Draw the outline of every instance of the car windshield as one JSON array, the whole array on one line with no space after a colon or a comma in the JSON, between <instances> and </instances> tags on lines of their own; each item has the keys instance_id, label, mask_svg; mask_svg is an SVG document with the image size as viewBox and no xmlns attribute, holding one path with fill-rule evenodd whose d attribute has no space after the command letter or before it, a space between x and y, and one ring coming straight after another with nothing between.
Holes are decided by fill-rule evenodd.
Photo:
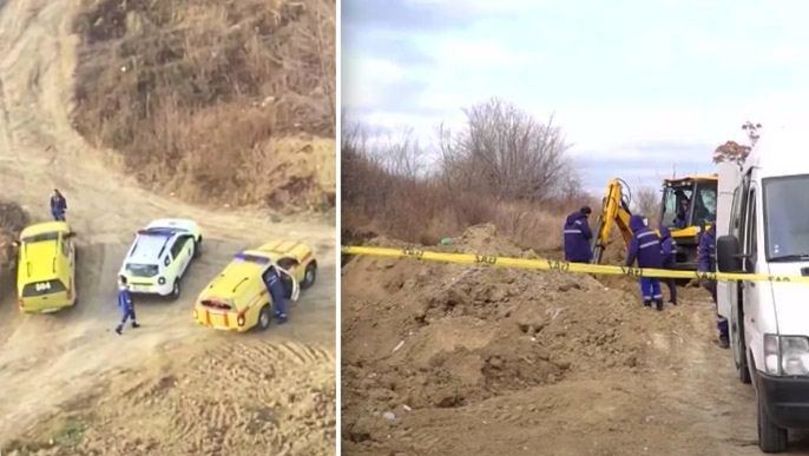
<instances>
[{"instance_id":1,"label":"car windshield","mask_svg":"<svg viewBox=\"0 0 809 456\"><path fill-rule=\"evenodd\" d=\"M137 277L152 277L158 274L159 270L158 265L150 264L134 264L130 263L126 265L126 270L134 276Z\"/></svg>"},{"instance_id":2,"label":"car windshield","mask_svg":"<svg viewBox=\"0 0 809 456\"><path fill-rule=\"evenodd\" d=\"M797 258L809 256L809 198L806 198L806 190L809 186L809 175L794 176L763 179L763 202L767 259L780 259Z\"/></svg>"},{"instance_id":3,"label":"car windshield","mask_svg":"<svg viewBox=\"0 0 809 456\"><path fill-rule=\"evenodd\" d=\"M29 244L33 243L49 241L54 241L58 240L59 234L58 232L45 232L47 233L42 233L30 236L25 237L21 240L25 243L29 243Z\"/></svg>"}]
</instances>

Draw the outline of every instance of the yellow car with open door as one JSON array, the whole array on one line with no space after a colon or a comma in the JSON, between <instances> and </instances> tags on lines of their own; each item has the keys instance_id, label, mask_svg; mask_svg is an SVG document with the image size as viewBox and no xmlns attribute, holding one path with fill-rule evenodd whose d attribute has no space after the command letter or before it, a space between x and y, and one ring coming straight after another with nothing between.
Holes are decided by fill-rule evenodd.
<instances>
[{"instance_id":1,"label":"yellow car with open door","mask_svg":"<svg viewBox=\"0 0 809 456\"><path fill-rule=\"evenodd\" d=\"M19 241L15 243L18 247L17 284L18 306L23 313L50 313L74 305L77 299L75 283L76 253L73 238L74 234L66 222L55 221L31 225L21 232Z\"/></svg>"},{"instance_id":2,"label":"yellow car with open door","mask_svg":"<svg viewBox=\"0 0 809 456\"><path fill-rule=\"evenodd\" d=\"M269 326L272 320L274 308L271 296L265 285L265 276L274 269L280 275L285 286L287 297L291 301L297 301L300 288L309 288L316 279L317 264L311 249L303 243L286 241L267 243L256 249L248 250L238 253L231 262L200 294L195 304L193 313L195 321L201 325L217 329L244 332L256 326L263 330Z\"/></svg>"}]
</instances>

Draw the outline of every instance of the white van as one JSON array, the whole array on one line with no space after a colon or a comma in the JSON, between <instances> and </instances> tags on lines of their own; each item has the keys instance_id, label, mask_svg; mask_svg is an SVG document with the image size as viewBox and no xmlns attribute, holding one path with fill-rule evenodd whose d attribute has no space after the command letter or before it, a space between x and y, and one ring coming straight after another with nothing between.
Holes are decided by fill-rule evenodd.
<instances>
[{"instance_id":1,"label":"white van","mask_svg":"<svg viewBox=\"0 0 809 456\"><path fill-rule=\"evenodd\" d=\"M791 137L784 131L770 130L763 136L741 169L726 164L720 172L720 197L717 222L717 264L719 272L739 272L792 276L809 275L809 155L800 150L806 139L798 135ZM729 319L731 347L740 381L753 384L756 392L759 446L765 452L781 452L787 448L787 428L809 428L809 298L809 286L798 284L767 282L719 282L717 289L719 313Z\"/></svg>"}]
</instances>

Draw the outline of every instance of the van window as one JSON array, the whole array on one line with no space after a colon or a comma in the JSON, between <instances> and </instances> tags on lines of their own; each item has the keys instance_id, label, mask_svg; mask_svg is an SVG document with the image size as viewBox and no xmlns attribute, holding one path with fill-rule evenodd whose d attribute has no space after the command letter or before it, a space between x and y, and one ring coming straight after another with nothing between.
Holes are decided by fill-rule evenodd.
<instances>
[{"instance_id":1,"label":"van window","mask_svg":"<svg viewBox=\"0 0 809 456\"><path fill-rule=\"evenodd\" d=\"M729 234L739 237L740 206L741 204L741 190L739 186L734 191L729 229Z\"/></svg>"},{"instance_id":2,"label":"van window","mask_svg":"<svg viewBox=\"0 0 809 456\"><path fill-rule=\"evenodd\" d=\"M809 198L806 198L806 190L809 186L809 175L783 177L763 179L763 194L766 256L769 261L799 261L805 257L809 260Z\"/></svg>"}]
</instances>

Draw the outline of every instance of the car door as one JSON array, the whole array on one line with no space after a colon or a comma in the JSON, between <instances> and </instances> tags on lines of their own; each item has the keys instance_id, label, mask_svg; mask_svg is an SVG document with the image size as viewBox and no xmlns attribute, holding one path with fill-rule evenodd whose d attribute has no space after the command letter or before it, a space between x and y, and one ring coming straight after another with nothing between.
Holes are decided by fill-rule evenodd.
<instances>
[{"instance_id":1,"label":"car door","mask_svg":"<svg viewBox=\"0 0 809 456\"><path fill-rule=\"evenodd\" d=\"M294 302L298 300L299 294L299 288L298 281L291 272L287 270L276 265L277 270L282 276L287 279L283 281L287 286L288 299ZM289 288L291 283L291 289Z\"/></svg>"},{"instance_id":2,"label":"car door","mask_svg":"<svg viewBox=\"0 0 809 456\"><path fill-rule=\"evenodd\" d=\"M718 314L734 322L734 315L738 308L739 292L740 288L738 282L726 281L717 281ZM740 230L740 222L742 213L743 191L741 185L735 189L732 200L727 232L722 232L716 231L717 238L726 235L734 236L741 241Z\"/></svg>"},{"instance_id":3,"label":"car door","mask_svg":"<svg viewBox=\"0 0 809 456\"><path fill-rule=\"evenodd\" d=\"M758 215L757 189L755 185L751 183L747 192L744 222L743 228L743 244L744 271L748 273L757 273L758 237ZM744 316L745 337L746 341L754 340L753 335L748 333L756 328L753 318L758 314L759 299L757 287L762 286L752 281L745 281L741 283L742 289L742 305Z\"/></svg>"},{"instance_id":4,"label":"car door","mask_svg":"<svg viewBox=\"0 0 809 456\"><path fill-rule=\"evenodd\" d=\"M181 277L185 269L185 259L183 255L183 238L178 236L170 241L170 246L168 250L169 264L167 268L167 275L178 278Z\"/></svg>"},{"instance_id":5,"label":"car door","mask_svg":"<svg viewBox=\"0 0 809 456\"><path fill-rule=\"evenodd\" d=\"M174 249L172 249L172 253L176 261L179 263L178 267L179 275L184 275L190 263L193 256L193 248L191 240L191 235L183 235L178 237Z\"/></svg>"}]
</instances>

